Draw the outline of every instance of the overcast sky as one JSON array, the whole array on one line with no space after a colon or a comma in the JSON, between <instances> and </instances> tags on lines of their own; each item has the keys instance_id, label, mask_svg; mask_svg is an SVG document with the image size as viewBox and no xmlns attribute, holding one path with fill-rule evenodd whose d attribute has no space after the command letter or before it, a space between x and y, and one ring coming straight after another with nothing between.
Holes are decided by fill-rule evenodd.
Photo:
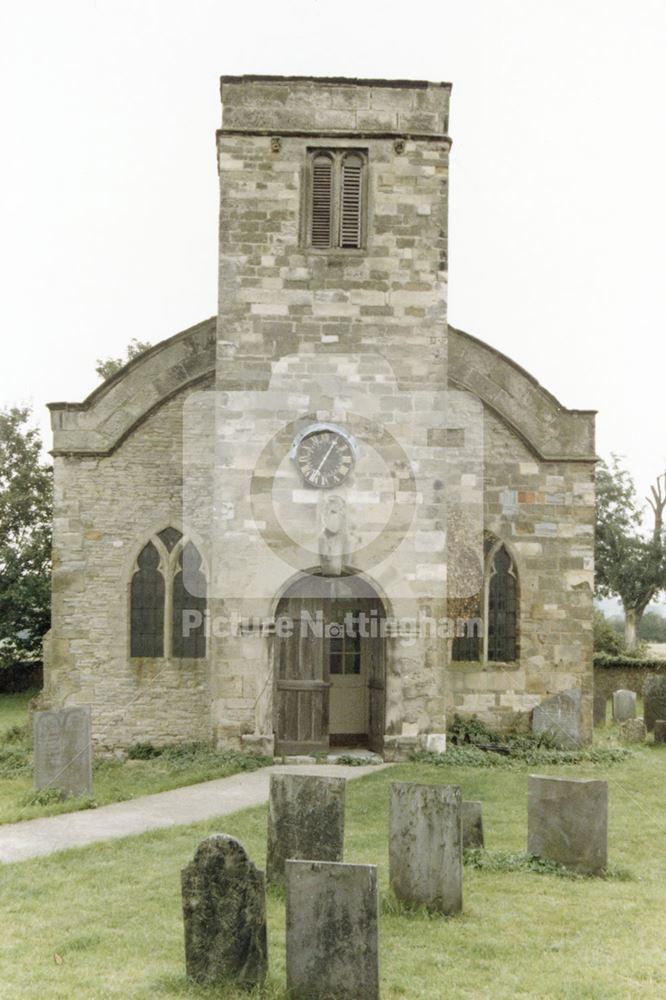
<instances>
[{"instance_id":1,"label":"overcast sky","mask_svg":"<svg viewBox=\"0 0 666 1000\"><path fill-rule=\"evenodd\" d=\"M435 3L364 0L223 3L173 0L4 0L0 14L2 129L0 176L1 327L3 338L0 404L31 403L50 443L45 402L82 399L96 386L95 359L123 353L131 337L156 342L216 312L217 184L214 135L220 116L218 77L222 74L273 73L428 79L452 81L452 130L450 323L486 340L527 368L568 407L598 409L598 452L623 454L642 491L666 465L664 418L666 191L666 4L661 0L439 0Z\"/></svg>"}]
</instances>

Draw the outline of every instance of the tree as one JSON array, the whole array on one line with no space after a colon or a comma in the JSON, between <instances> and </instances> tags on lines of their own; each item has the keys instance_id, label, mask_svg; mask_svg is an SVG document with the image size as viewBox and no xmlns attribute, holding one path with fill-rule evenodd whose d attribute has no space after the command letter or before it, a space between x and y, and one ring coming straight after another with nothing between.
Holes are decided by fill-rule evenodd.
<instances>
[{"instance_id":1,"label":"tree","mask_svg":"<svg viewBox=\"0 0 666 1000\"><path fill-rule=\"evenodd\" d=\"M595 558L596 564L596 594L602 597L618 596L625 608L625 639L628 650L635 650L638 642L638 629L646 608L666 586L666 557L663 522L666 505L666 474L659 476L650 491L651 495L647 499L652 512L652 527L646 532L643 527L643 516L638 504L634 483L628 472L621 467L618 457L613 454L610 465L602 462L597 471L597 516Z\"/></svg>"},{"instance_id":2,"label":"tree","mask_svg":"<svg viewBox=\"0 0 666 1000\"><path fill-rule=\"evenodd\" d=\"M613 655L620 655L625 652L625 644L623 636L617 632L612 623L599 609L595 609L593 619L593 630L594 652L606 653Z\"/></svg>"},{"instance_id":3,"label":"tree","mask_svg":"<svg viewBox=\"0 0 666 1000\"><path fill-rule=\"evenodd\" d=\"M127 348L127 359L117 358L97 359L95 371L101 378L105 380L109 378L121 369L127 363L146 351L152 346L150 342L144 342L137 339L133 338Z\"/></svg>"},{"instance_id":4,"label":"tree","mask_svg":"<svg viewBox=\"0 0 666 1000\"><path fill-rule=\"evenodd\" d=\"M0 411L0 668L22 661L41 659L41 638L50 626L52 468L41 460L41 442L38 430L27 426L30 415L28 408L13 408Z\"/></svg>"},{"instance_id":5,"label":"tree","mask_svg":"<svg viewBox=\"0 0 666 1000\"><path fill-rule=\"evenodd\" d=\"M640 639L647 642L660 643L666 643L666 617L655 611L647 611L643 617L639 629L639 635Z\"/></svg>"}]
</instances>

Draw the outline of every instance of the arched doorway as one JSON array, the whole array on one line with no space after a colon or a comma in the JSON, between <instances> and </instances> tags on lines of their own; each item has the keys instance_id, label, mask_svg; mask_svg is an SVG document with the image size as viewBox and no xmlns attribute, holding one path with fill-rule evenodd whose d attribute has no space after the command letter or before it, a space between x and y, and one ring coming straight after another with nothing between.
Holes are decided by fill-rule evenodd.
<instances>
[{"instance_id":1,"label":"arched doorway","mask_svg":"<svg viewBox=\"0 0 666 1000\"><path fill-rule=\"evenodd\" d=\"M294 581L279 600L276 611L276 632L274 642L274 726L277 754L299 754L325 752L332 745L365 745L377 752L382 753L385 709L385 671L384 604L370 582L356 575L335 577L307 574Z\"/></svg>"}]
</instances>

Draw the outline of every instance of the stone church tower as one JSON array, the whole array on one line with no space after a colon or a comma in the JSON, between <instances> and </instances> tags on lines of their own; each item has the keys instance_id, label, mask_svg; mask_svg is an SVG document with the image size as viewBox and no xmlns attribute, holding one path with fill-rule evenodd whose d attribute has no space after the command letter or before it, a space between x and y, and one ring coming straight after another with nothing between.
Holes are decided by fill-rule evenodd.
<instances>
[{"instance_id":1,"label":"stone church tower","mask_svg":"<svg viewBox=\"0 0 666 1000\"><path fill-rule=\"evenodd\" d=\"M271 77L222 78L223 124L217 135L220 198L219 315L148 350L79 404L52 404L56 489L53 626L46 649L45 703L92 705L94 738L100 746L213 738L225 745L291 754L362 743L392 759L418 746L441 746L447 715L475 713L501 727L560 691L575 692L583 737L591 735L594 426L591 412L566 410L522 369L478 340L447 326L448 83Z\"/></svg>"}]
</instances>

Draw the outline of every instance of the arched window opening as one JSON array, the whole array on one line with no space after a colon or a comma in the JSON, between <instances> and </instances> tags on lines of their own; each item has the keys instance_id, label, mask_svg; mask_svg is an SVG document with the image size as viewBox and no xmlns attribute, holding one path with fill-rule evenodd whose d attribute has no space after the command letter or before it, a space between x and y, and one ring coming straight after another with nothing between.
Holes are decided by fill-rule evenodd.
<instances>
[{"instance_id":1,"label":"arched window opening","mask_svg":"<svg viewBox=\"0 0 666 1000\"><path fill-rule=\"evenodd\" d=\"M131 656L160 657L164 655L165 580L159 567L160 556L153 542L148 542L139 555L137 562L138 567L132 578L131 593Z\"/></svg>"},{"instance_id":2,"label":"arched window opening","mask_svg":"<svg viewBox=\"0 0 666 1000\"><path fill-rule=\"evenodd\" d=\"M144 547L138 557L130 588L130 657L151 657L206 658L205 616L207 597L207 584L202 557L193 543L185 538L177 528L169 527L156 534Z\"/></svg>"},{"instance_id":3,"label":"arched window opening","mask_svg":"<svg viewBox=\"0 0 666 1000\"><path fill-rule=\"evenodd\" d=\"M312 246L319 248L331 247L333 196L333 163L329 155L319 155L314 157L312 164L312 197L311 238Z\"/></svg>"},{"instance_id":4,"label":"arched window opening","mask_svg":"<svg viewBox=\"0 0 666 1000\"><path fill-rule=\"evenodd\" d=\"M517 626L518 594L517 579L512 559L505 547L501 545L495 553L491 563L488 587L487 660L495 662L513 662L517 655Z\"/></svg>"},{"instance_id":5,"label":"arched window opening","mask_svg":"<svg viewBox=\"0 0 666 1000\"><path fill-rule=\"evenodd\" d=\"M189 541L182 550L179 559L179 568L174 577L173 584L173 607L172 652L175 657L188 658L201 658L206 656L206 642L204 618L206 607L206 580L201 568L202 560L195 546Z\"/></svg>"},{"instance_id":6,"label":"arched window opening","mask_svg":"<svg viewBox=\"0 0 666 1000\"><path fill-rule=\"evenodd\" d=\"M363 160L359 155L350 154L344 158L342 164L341 185L340 228L340 244L342 248L359 248L361 244L362 196L362 178Z\"/></svg>"},{"instance_id":7,"label":"arched window opening","mask_svg":"<svg viewBox=\"0 0 666 1000\"><path fill-rule=\"evenodd\" d=\"M449 566L448 579L448 616L454 630L451 651L451 659L455 662L469 662L480 661L482 654L482 629L481 625L483 584L483 571L480 556L474 551L463 546L452 546L452 550L458 552L453 565Z\"/></svg>"},{"instance_id":8,"label":"arched window opening","mask_svg":"<svg viewBox=\"0 0 666 1000\"><path fill-rule=\"evenodd\" d=\"M309 149L308 183L307 218L303 231L305 242L314 249L360 250L364 245L366 222L366 190L367 150L334 149Z\"/></svg>"}]
</instances>

